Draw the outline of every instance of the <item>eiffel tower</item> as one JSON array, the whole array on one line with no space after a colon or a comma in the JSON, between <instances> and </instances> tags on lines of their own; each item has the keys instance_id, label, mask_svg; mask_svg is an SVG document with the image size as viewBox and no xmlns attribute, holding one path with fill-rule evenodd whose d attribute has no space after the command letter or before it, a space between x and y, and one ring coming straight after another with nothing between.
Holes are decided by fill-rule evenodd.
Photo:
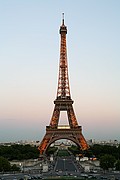
<instances>
[{"instance_id":1,"label":"eiffel tower","mask_svg":"<svg viewBox=\"0 0 120 180\"><path fill-rule=\"evenodd\" d=\"M83 135L82 134L82 127L78 125L78 124L73 108L73 101L71 98L69 82L68 73L67 55L66 40L67 28L64 23L64 12L63 14L62 21L62 25L60 26L60 30L59 32L61 37L60 52L59 74L58 81L57 96L55 101L54 102L55 105L53 113L49 126L46 126L46 133L40 144L38 148L40 152L40 156L41 155L45 154L48 148L51 144L57 140L62 139L66 139L70 140L76 144L81 150L87 150L89 147ZM61 111L66 111L67 113L68 118L69 126L58 126L60 114Z\"/></svg>"}]
</instances>

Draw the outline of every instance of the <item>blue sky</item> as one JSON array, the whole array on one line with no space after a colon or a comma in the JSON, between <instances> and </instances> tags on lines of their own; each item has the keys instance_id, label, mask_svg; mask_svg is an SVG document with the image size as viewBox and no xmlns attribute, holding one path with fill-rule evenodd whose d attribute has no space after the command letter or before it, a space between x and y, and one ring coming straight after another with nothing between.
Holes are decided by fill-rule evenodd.
<instances>
[{"instance_id":1,"label":"blue sky","mask_svg":"<svg viewBox=\"0 0 120 180\"><path fill-rule=\"evenodd\" d=\"M78 122L83 128L83 133L86 139L116 139L120 140L120 135L119 131L120 123L120 41L120 0L68 0L64 1L46 0L22 0L18 1L12 0L1 0L0 3L0 85L0 142L27 139L41 140L45 132L45 126L49 124L52 114L54 106L53 102L56 97L58 74L60 41L59 28L61 24L62 13L65 12L65 23L68 29L67 40L67 47L69 70L70 85L72 98L74 101L74 108ZM64 113L61 121L66 122Z\"/></svg>"}]
</instances>

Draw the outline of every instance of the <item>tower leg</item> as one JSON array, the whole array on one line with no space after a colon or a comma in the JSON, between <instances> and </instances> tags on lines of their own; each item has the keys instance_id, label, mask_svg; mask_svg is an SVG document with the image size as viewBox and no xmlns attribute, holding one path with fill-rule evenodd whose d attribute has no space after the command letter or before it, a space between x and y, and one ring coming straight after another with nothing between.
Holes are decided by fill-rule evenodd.
<instances>
[{"instance_id":1,"label":"tower leg","mask_svg":"<svg viewBox=\"0 0 120 180\"><path fill-rule=\"evenodd\" d=\"M78 136L77 134L77 139L79 142L79 144L82 150L86 150L90 148L89 147L83 135L82 134L81 132Z\"/></svg>"},{"instance_id":2,"label":"tower leg","mask_svg":"<svg viewBox=\"0 0 120 180\"><path fill-rule=\"evenodd\" d=\"M40 155L44 154L46 149L47 149L50 139L50 135L49 135L46 133L39 147L38 148L39 152L40 150Z\"/></svg>"},{"instance_id":3,"label":"tower leg","mask_svg":"<svg viewBox=\"0 0 120 180\"><path fill-rule=\"evenodd\" d=\"M59 107L56 105L55 106L52 117L50 122L50 126L52 126L54 128L58 126L59 117L60 113Z\"/></svg>"},{"instance_id":4,"label":"tower leg","mask_svg":"<svg viewBox=\"0 0 120 180\"><path fill-rule=\"evenodd\" d=\"M68 118L71 129L73 127L78 127L78 125L75 115L72 105L71 104L67 110Z\"/></svg>"}]
</instances>

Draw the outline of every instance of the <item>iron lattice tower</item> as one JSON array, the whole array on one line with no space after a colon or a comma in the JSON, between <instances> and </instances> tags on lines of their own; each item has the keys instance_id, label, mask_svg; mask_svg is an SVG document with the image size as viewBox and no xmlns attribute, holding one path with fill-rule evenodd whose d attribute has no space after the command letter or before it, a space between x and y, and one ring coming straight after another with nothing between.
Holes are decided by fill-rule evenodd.
<instances>
[{"instance_id":1,"label":"iron lattice tower","mask_svg":"<svg viewBox=\"0 0 120 180\"><path fill-rule=\"evenodd\" d=\"M67 28L64 23L64 15L63 13L62 24L60 27L60 34L61 38L60 49L60 54L59 73L58 82L57 95L56 99L54 102L55 105L52 117L49 126L46 126L46 133L38 149L39 149L41 155L44 154L50 145L57 140L62 139L68 139L72 141L80 147L80 149L85 150L87 150L89 147L85 139L82 134L82 127L78 125L78 124L73 108L73 100L71 99L69 82L68 71L67 55L66 40ZM67 111L68 120L69 124L69 128L68 129L64 128L58 128L58 126L60 114L61 111Z\"/></svg>"}]
</instances>

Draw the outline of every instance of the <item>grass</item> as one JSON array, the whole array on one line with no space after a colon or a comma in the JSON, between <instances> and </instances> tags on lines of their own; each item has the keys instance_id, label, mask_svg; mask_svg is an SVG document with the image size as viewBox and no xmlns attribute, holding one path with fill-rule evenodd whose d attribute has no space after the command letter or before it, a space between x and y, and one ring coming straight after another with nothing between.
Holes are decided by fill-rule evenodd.
<instances>
[{"instance_id":1,"label":"grass","mask_svg":"<svg viewBox=\"0 0 120 180\"><path fill-rule=\"evenodd\" d=\"M57 156L61 157L64 156L70 156L69 152L66 150L59 150Z\"/></svg>"}]
</instances>

